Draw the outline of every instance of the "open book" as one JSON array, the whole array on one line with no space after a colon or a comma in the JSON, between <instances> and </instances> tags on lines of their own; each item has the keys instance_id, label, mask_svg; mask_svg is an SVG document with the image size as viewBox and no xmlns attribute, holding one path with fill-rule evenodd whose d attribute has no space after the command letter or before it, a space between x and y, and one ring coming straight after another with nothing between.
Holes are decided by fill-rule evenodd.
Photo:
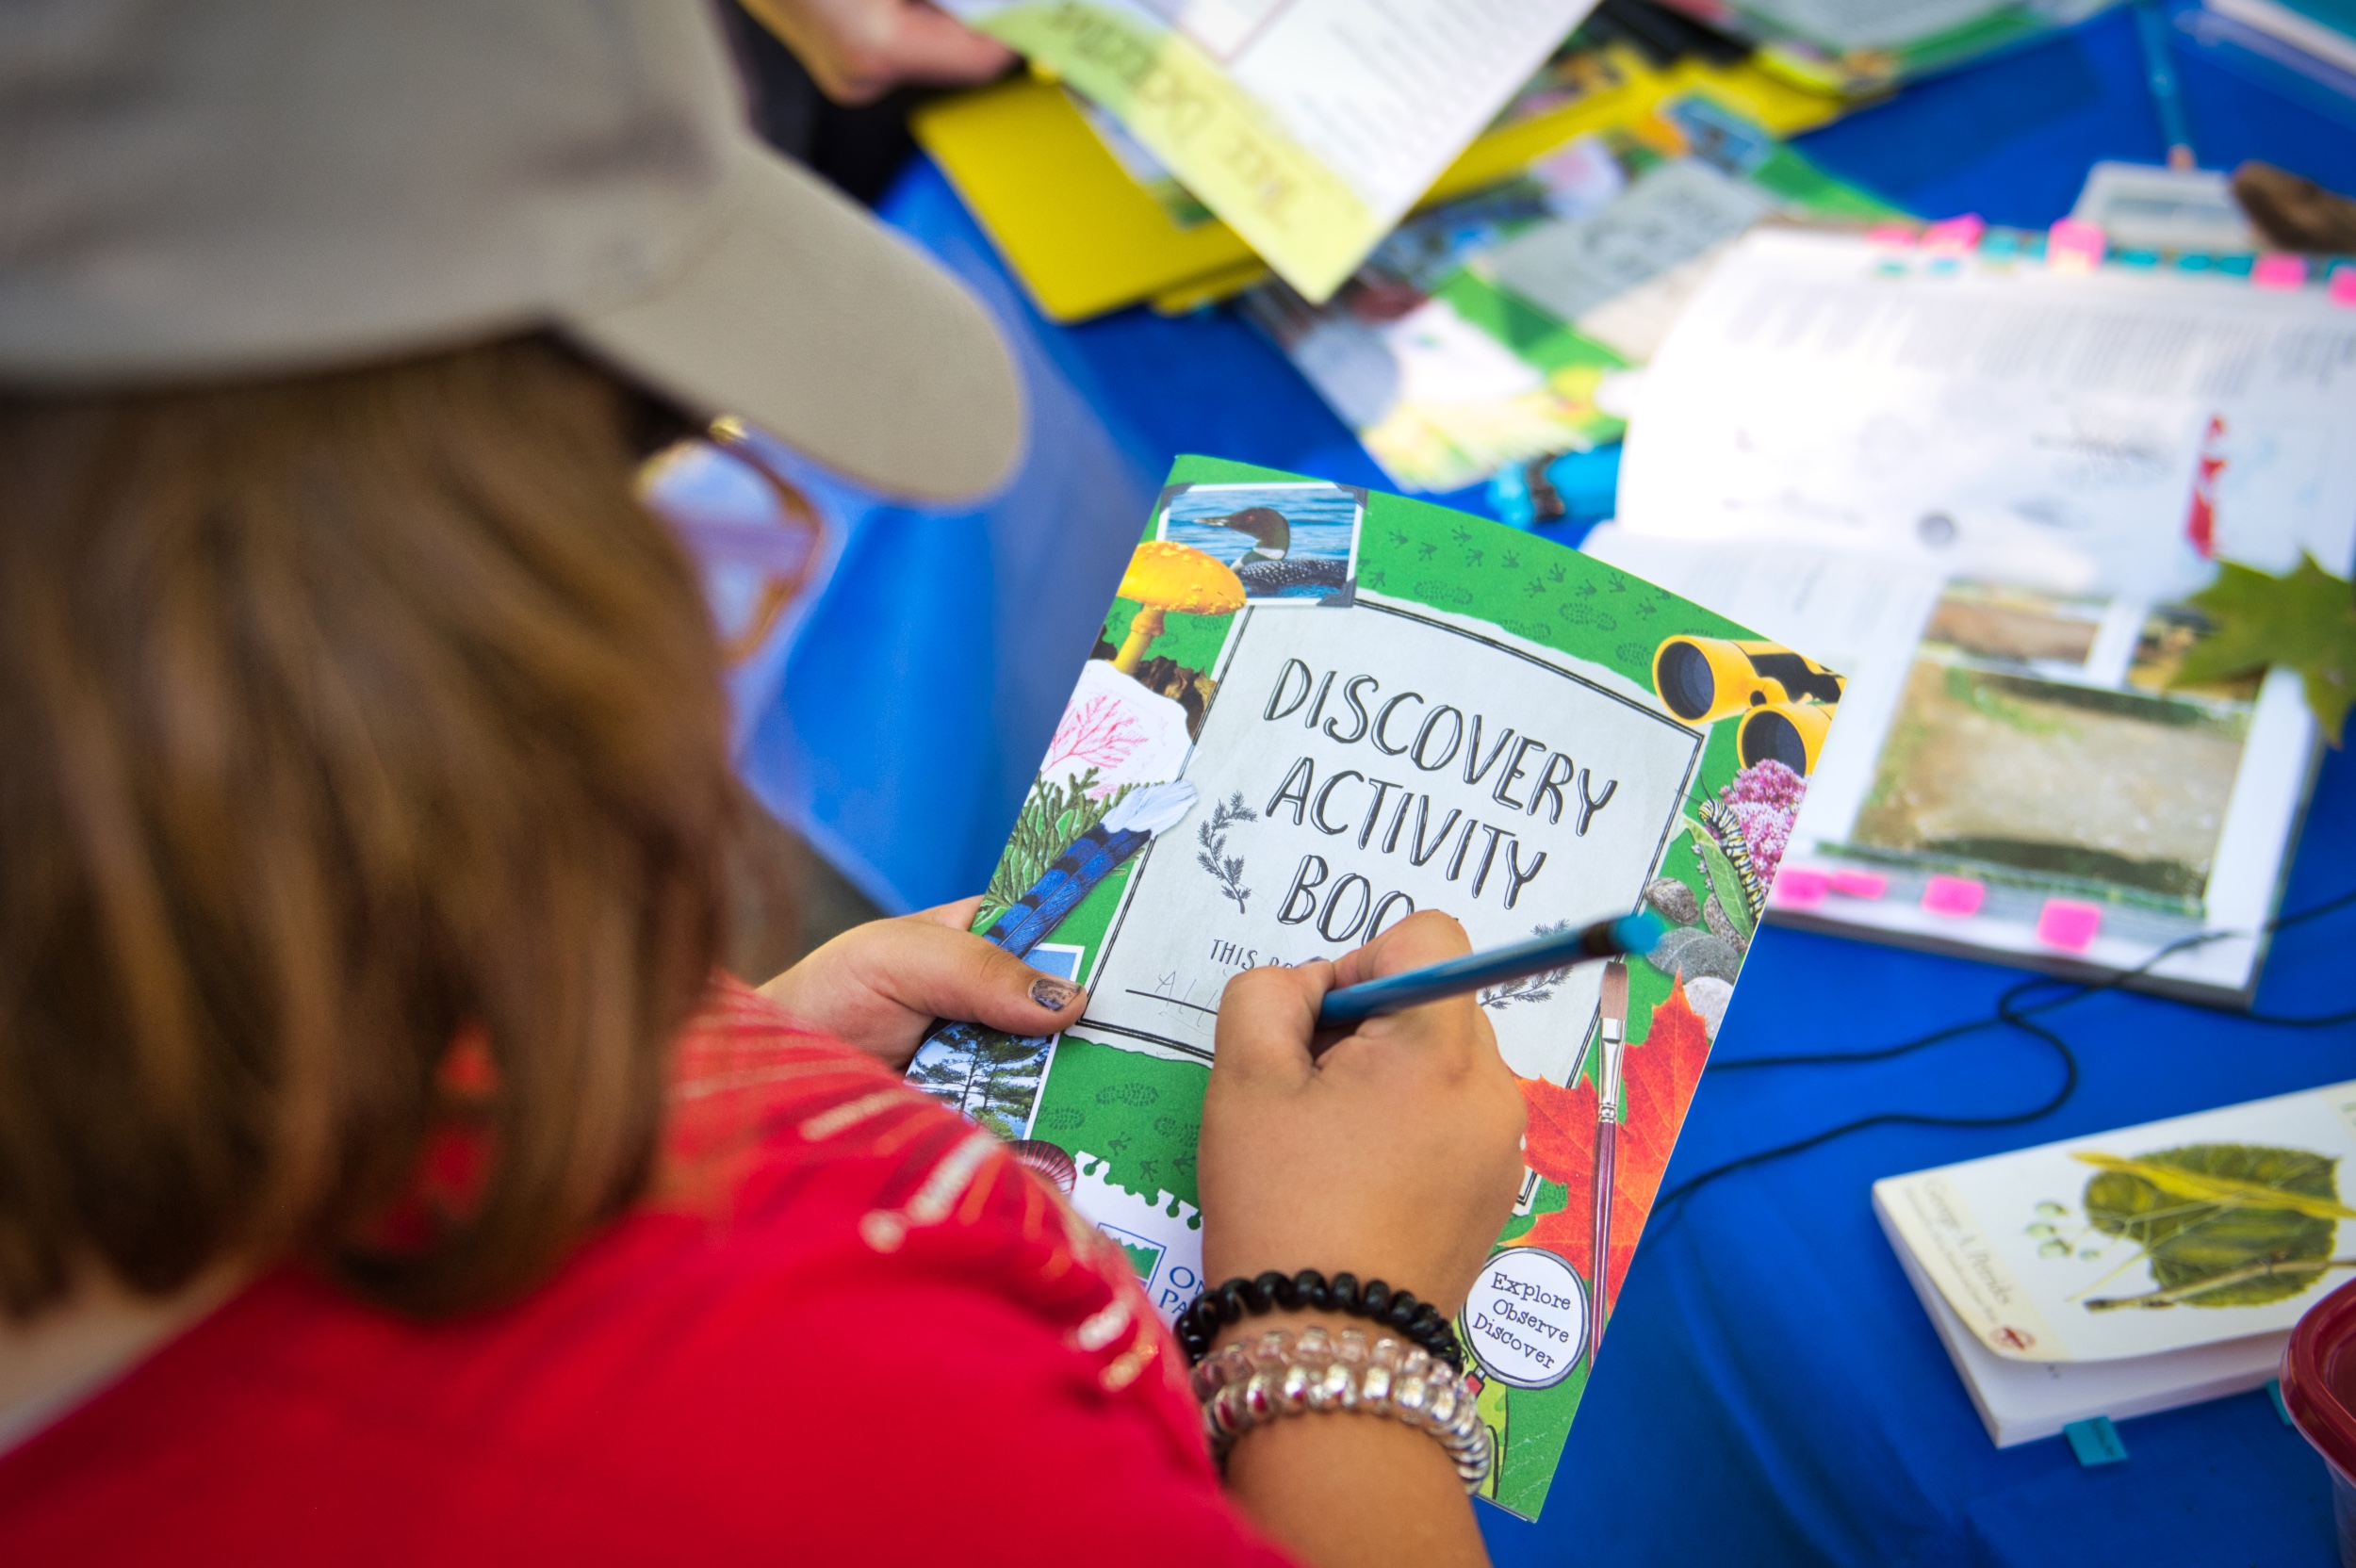
<instances>
[{"instance_id":1,"label":"open book","mask_svg":"<svg viewBox=\"0 0 2356 1568\"><path fill-rule=\"evenodd\" d=\"M2294 674L2188 687L2174 678L2206 621L2183 603L2230 561L2280 574L2308 555L2343 574L2356 547L2356 448L2337 434L2356 420L2356 320L2317 285L2277 286L2200 255L2159 266L2053 262L1960 220L1922 237L1755 231L1713 271L1644 373L1621 469L1618 525L1587 547L1774 635L1799 627L1853 679L1843 729L1824 760L1770 912L1792 923L2086 975L2135 972L2140 984L2213 1003L2248 1004L2320 743Z\"/></svg>"},{"instance_id":2,"label":"open book","mask_svg":"<svg viewBox=\"0 0 2356 1568\"><path fill-rule=\"evenodd\" d=\"M957 17L1008 43L1110 111L1170 172L1307 298L1322 302L1475 138L1594 5L1594 0L1399 0L1378 8L1350 0L944 0Z\"/></svg>"},{"instance_id":3,"label":"open book","mask_svg":"<svg viewBox=\"0 0 2356 1568\"><path fill-rule=\"evenodd\" d=\"M2054 1434L2067 1423L2102 1414L2118 1420L2257 1387L2272 1376L2296 1320L2356 1269L2340 1237L2355 1218L2337 1170L2356 1151L2356 1083L2345 1083L1879 1181L1873 1188L1875 1212L1998 1446Z\"/></svg>"},{"instance_id":4,"label":"open book","mask_svg":"<svg viewBox=\"0 0 2356 1568\"><path fill-rule=\"evenodd\" d=\"M1247 967L1340 956L1415 909L1445 908L1485 948L1650 906L1673 929L1649 961L1587 966L1496 987L1480 997L1528 1101L1527 1169L1518 1209L1458 1325L1499 1451L1492 1499L1527 1517L1539 1513L1590 1369L1841 691L1839 676L1642 580L1526 534L1416 501L1209 459L1183 458L1172 471L991 881L979 929L1038 966L1082 978L1091 992L1084 1021L1061 1038L1022 1039L955 1024L920 1049L910 1078L1001 1135L1124 1247L1166 1321L1203 1289L1194 1157L1222 988Z\"/></svg>"}]
</instances>

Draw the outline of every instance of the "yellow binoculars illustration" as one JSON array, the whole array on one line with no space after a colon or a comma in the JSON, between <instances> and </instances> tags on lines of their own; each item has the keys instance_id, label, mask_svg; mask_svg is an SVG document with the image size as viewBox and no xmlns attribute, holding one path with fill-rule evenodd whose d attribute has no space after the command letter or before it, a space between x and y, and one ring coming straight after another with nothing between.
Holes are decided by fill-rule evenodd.
<instances>
[{"instance_id":1,"label":"yellow binoculars illustration","mask_svg":"<svg viewBox=\"0 0 2356 1568\"><path fill-rule=\"evenodd\" d=\"M1745 766L1773 758L1804 776L1813 767L1843 688L1842 677L1778 644L1675 635L1660 644L1653 660L1656 694L1674 715L1690 724L1704 726L1737 713L1746 714L1738 728L1738 751Z\"/></svg>"},{"instance_id":2,"label":"yellow binoculars illustration","mask_svg":"<svg viewBox=\"0 0 2356 1568\"><path fill-rule=\"evenodd\" d=\"M1740 722L1737 731L1737 751L1744 767L1768 760L1777 760L1804 777L1811 774L1835 711L1831 706L1811 702L1796 703L1769 703L1751 710Z\"/></svg>"}]
</instances>

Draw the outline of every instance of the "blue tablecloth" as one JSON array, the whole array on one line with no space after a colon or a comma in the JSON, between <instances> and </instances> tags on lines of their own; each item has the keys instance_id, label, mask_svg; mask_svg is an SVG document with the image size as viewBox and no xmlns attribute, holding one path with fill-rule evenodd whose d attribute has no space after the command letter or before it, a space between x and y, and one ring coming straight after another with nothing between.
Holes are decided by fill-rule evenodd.
<instances>
[{"instance_id":1,"label":"blue tablecloth","mask_svg":"<svg viewBox=\"0 0 2356 1568\"><path fill-rule=\"evenodd\" d=\"M2083 1470L2059 1439L1995 1451L1869 1212L1868 1184L1886 1174L2356 1076L2356 1027L2295 1033L2159 1000L2109 994L2052 1017L2083 1063L2082 1086L2064 1109L2032 1127L2000 1130L1876 1129L1730 1178L1705 1190L1639 1257L1543 1522L1529 1526L1484 1510L1484 1529L1499 1563L2242 1565L2325 1568L2333 1559L2322 1467L2260 1393L2125 1424L2128 1463ZM1378 487L1383 479L1348 432L1263 340L1224 313L1170 321L1137 311L1062 331L1031 311L936 171L919 165L895 188L884 212L977 286L1019 346L1035 403L1034 454L1007 496L966 514L925 513L827 494L849 531L843 565L809 621L775 702L751 718L743 766L755 787L888 906L914 907L981 886L1163 469L1178 451L1203 451ZM1807 151L1832 170L1917 212L2040 227L2065 213L2091 158L2159 159L2162 148L2128 17L2115 11L2053 42L1924 85L1806 139ZM2037 1104L2058 1080L2049 1046L1993 1032L1877 1067L1711 1073L1696 1100L1668 1181L1877 1110L1998 1111ZM1717 1049L1722 1062L1792 1050L1868 1048L1985 1012L2014 972L1772 929L1758 940ZM2356 133L2180 49L2186 106L2208 164L2259 156L2356 191ZM2270 961L2261 1004L2288 1012L2342 1006L2356 986L2356 909L2284 934ZM2356 884L2356 764L2337 752L2326 761L2287 899L2294 909Z\"/></svg>"}]
</instances>

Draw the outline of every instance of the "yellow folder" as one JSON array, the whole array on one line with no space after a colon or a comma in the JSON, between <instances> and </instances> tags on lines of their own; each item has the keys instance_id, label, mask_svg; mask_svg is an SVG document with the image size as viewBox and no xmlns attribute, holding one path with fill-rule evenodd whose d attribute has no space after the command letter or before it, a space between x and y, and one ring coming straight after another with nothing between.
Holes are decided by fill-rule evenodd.
<instances>
[{"instance_id":1,"label":"yellow folder","mask_svg":"<svg viewBox=\"0 0 2356 1568\"><path fill-rule=\"evenodd\" d=\"M1185 227L1122 167L1058 85L1027 75L926 104L911 117L915 137L940 166L1045 315L1069 323L1144 301L1175 314L1224 297L1261 280L1267 270L1241 237L1217 220ZM1841 113L1841 101L1800 90L1750 66L1710 67L1691 59L1657 72L1632 52L1614 48L1608 58L1618 84L1545 113L1483 133L1435 182L1423 203L1446 200L1505 179L1576 136L1636 123L1666 98L1702 91L1781 138Z\"/></svg>"}]
</instances>

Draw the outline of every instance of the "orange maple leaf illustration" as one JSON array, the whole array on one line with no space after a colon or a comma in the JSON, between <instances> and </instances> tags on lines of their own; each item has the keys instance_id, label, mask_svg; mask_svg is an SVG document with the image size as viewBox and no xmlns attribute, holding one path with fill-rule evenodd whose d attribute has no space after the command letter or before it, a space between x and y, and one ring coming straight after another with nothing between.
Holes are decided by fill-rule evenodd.
<instances>
[{"instance_id":1,"label":"orange maple leaf illustration","mask_svg":"<svg viewBox=\"0 0 2356 1568\"><path fill-rule=\"evenodd\" d=\"M1652 1013L1644 1040L1628 1047L1624 1063L1624 1109L1616 1144L1612 1218L1609 1298L1616 1302L1684 1116L1710 1052L1706 1026L1688 1004L1680 983ZM1567 1189L1566 1207L1542 1217L1518 1242L1556 1251L1587 1276L1593 1273L1593 1178L1597 1093L1584 1077L1567 1088L1539 1080L1520 1080L1528 1109L1524 1159L1530 1168Z\"/></svg>"}]
</instances>

